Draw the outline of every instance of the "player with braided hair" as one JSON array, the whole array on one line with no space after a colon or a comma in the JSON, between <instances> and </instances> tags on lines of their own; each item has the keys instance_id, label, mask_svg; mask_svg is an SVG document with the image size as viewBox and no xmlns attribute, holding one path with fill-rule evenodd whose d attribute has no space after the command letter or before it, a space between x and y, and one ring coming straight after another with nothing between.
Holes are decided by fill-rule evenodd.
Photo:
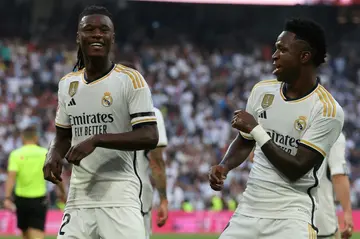
<instances>
[{"instance_id":1,"label":"player with braided hair","mask_svg":"<svg viewBox=\"0 0 360 239\"><path fill-rule=\"evenodd\" d=\"M82 239L97 238L145 239L145 231L142 213L142 181L138 173L137 164L138 164L137 151L154 149L157 145L159 138L150 90L145 80L138 71L120 64L114 64L110 58L110 53L115 39L114 26L109 12L106 8L99 6L89 6L80 15L76 41L78 45L78 60L72 72L62 78L59 83L58 98L58 108L55 119L56 127L56 135L50 147L43 170L45 179L57 183L61 180L62 161L64 158L73 165L69 191L62 224L59 231L58 239L75 238Z\"/></svg>"}]
</instances>

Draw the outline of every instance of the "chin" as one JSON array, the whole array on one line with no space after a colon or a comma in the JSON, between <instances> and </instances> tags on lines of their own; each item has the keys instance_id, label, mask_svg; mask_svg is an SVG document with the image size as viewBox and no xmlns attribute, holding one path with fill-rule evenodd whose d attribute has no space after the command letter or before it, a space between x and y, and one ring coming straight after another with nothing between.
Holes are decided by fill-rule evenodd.
<instances>
[{"instance_id":1,"label":"chin","mask_svg":"<svg viewBox=\"0 0 360 239\"><path fill-rule=\"evenodd\" d=\"M91 51L87 53L87 56L90 57L101 57L103 58L108 56L108 53L104 52L95 52Z\"/></svg>"}]
</instances>

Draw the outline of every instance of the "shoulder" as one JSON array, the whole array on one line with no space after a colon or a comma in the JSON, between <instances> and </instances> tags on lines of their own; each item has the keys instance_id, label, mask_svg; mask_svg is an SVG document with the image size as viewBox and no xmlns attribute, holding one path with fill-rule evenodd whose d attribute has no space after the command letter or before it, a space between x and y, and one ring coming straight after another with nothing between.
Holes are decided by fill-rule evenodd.
<instances>
[{"instance_id":1,"label":"shoulder","mask_svg":"<svg viewBox=\"0 0 360 239\"><path fill-rule=\"evenodd\" d=\"M316 98L316 102L314 112L318 117L332 119L338 120L342 122L344 121L344 113L342 108L340 105L331 94L331 93L326 90L322 85L319 85L316 90L315 89L316 94L314 94Z\"/></svg>"},{"instance_id":2,"label":"shoulder","mask_svg":"<svg viewBox=\"0 0 360 239\"><path fill-rule=\"evenodd\" d=\"M141 74L141 73L134 69L120 64L116 64L114 71L115 75L121 79L124 79L128 84L129 88L138 89L147 88L147 84L144 78Z\"/></svg>"},{"instance_id":3,"label":"shoulder","mask_svg":"<svg viewBox=\"0 0 360 239\"><path fill-rule=\"evenodd\" d=\"M10 160L16 158L20 155L21 155L23 151L22 148L17 148L19 149L16 149L10 152L9 158Z\"/></svg>"},{"instance_id":4,"label":"shoulder","mask_svg":"<svg viewBox=\"0 0 360 239\"><path fill-rule=\"evenodd\" d=\"M251 93L252 94L258 93L275 89L278 89L281 84L277 79L273 79L271 80L264 80L259 82L253 86Z\"/></svg>"},{"instance_id":5,"label":"shoulder","mask_svg":"<svg viewBox=\"0 0 360 239\"><path fill-rule=\"evenodd\" d=\"M66 92L69 88L69 87L76 88L77 88L79 83L81 80L83 76L84 70L79 70L81 71L71 72L69 73L60 79L59 84L59 91L62 92ZM73 83L74 82L76 83Z\"/></svg>"},{"instance_id":6,"label":"shoulder","mask_svg":"<svg viewBox=\"0 0 360 239\"><path fill-rule=\"evenodd\" d=\"M270 80L263 80L254 85L253 90L259 88L271 88L275 86L276 87L280 85L282 83L276 79L272 79Z\"/></svg>"},{"instance_id":7,"label":"shoulder","mask_svg":"<svg viewBox=\"0 0 360 239\"><path fill-rule=\"evenodd\" d=\"M68 82L74 79L77 79L82 76L83 72L83 70L82 70L75 72L71 72L67 74L60 79L59 83L63 83Z\"/></svg>"}]
</instances>

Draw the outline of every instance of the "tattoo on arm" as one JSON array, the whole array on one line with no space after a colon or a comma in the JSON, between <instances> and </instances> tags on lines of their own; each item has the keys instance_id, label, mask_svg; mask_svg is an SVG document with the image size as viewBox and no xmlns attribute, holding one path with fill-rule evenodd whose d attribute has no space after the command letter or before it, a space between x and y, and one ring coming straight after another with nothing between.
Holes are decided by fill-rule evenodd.
<instances>
[{"instance_id":1,"label":"tattoo on arm","mask_svg":"<svg viewBox=\"0 0 360 239\"><path fill-rule=\"evenodd\" d=\"M160 199L167 199L166 186L166 181L165 164L162 156L163 152L163 148L157 148L149 152L150 167L152 171L151 175L155 182L155 186L159 193Z\"/></svg>"}]
</instances>

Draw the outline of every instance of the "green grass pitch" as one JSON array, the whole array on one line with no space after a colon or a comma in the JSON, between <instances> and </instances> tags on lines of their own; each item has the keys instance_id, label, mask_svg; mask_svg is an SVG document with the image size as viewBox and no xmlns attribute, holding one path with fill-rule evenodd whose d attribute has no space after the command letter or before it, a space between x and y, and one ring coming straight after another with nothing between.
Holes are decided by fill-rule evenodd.
<instances>
[{"instance_id":1,"label":"green grass pitch","mask_svg":"<svg viewBox=\"0 0 360 239\"><path fill-rule=\"evenodd\" d=\"M168 234L164 235L155 235L150 238L153 239L218 239L218 235L202 235L200 234L196 235L178 234L180 235L171 234ZM360 239L360 233L355 233L351 239ZM17 239L21 237L4 237L0 236L1 239ZM45 239L56 239L56 237L48 237Z\"/></svg>"}]
</instances>

